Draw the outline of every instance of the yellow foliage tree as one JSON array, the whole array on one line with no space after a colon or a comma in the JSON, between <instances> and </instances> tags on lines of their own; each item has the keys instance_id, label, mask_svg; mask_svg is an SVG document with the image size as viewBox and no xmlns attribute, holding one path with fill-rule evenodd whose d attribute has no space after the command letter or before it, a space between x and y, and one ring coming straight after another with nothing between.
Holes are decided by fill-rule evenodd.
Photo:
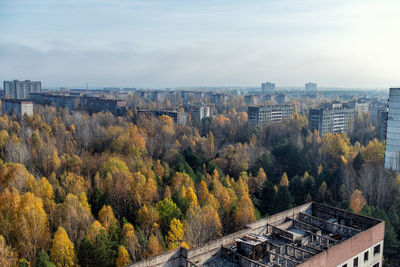
<instances>
[{"instance_id":1,"label":"yellow foliage tree","mask_svg":"<svg viewBox=\"0 0 400 267\"><path fill-rule=\"evenodd\" d=\"M46 247L50 238L50 233L47 215L43 208L42 200L29 192L21 197L17 218L15 224L19 250L22 256L28 259L32 262L40 251L41 249Z\"/></svg>"},{"instance_id":2,"label":"yellow foliage tree","mask_svg":"<svg viewBox=\"0 0 400 267\"><path fill-rule=\"evenodd\" d=\"M184 233L183 226L179 219L174 218L171 222L170 225L170 231L168 231L167 240L169 249L174 249L178 248L182 246L188 248L187 244L183 241Z\"/></svg>"},{"instance_id":3,"label":"yellow foliage tree","mask_svg":"<svg viewBox=\"0 0 400 267\"><path fill-rule=\"evenodd\" d=\"M289 186L289 182L288 177L286 173L287 172L284 172L280 181L280 185L281 187L284 186L288 187Z\"/></svg>"},{"instance_id":4,"label":"yellow foliage tree","mask_svg":"<svg viewBox=\"0 0 400 267\"><path fill-rule=\"evenodd\" d=\"M237 230L241 229L247 224L252 222L256 220L254 208L253 204L248 195L244 195L240 200L237 208L233 215L235 227Z\"/></svg>"},{"instance_id":5,"label":"yellow foliage tree","mask_svg":"<svg viewBox=\"0 0 400 267\"><path fill-rule=\"evenodd\" d=\"M357 189L355 190L354 190L350 198L350 206L353 210L356 213L360 213L364 206L366 205L366 201L362 194L363 193L359 190Z\"/></svg>"},{"instance_id":6,"label":"yellow foliage tree","mask_svg":"<svg viewBox=\"0 0 400 267\"><path fill-rule=\"evenodd\" d=\"M198 204L197 196L196 195L191 187L189 187L186 193L186 198L189 203L190 206L197 206Z\"/></svg>"},{"instance_id":7,"label":"yellow foliage tree","mask_svg":"<svg viewBox=\"0 0 400 267\"><path fill-rule=\"evenodd\" d=\"M0 266L7 267L12 267L17 265L18 257L18 256L13 249L9 246L7 246L6 241L4 237L0 235Z\"/></svg>"},{"instance_id":8,"label":"yellow foliage tree","mask_svg":"<svg viewBox=\"0 0 400 267\"><path fill-rule=\"evenodd\" d=\"M135 232L133 225L129 223L127 223L123 226L122 231L122 236L125 241L125 245L133 260L134 261L136 260L136 256L138 256L140 254L139 243L137 238Z\"/></svg>"},{"instance_id":9,"label":"yellow foliage tree","mask_svg":"<svg viewBox=\"0 0 400 267\"><path fill-rule=\"evenodd\" d=\"M108 231L110 227L114 224L117 225L118 223L117 219L115 217L111 206L107 205L104 205L100 211L99 210L98 217L100 222L107 231Z\"/></svg>"},{"instance_id":10,"label":"yellow foliage tree","mask_svg":"<svg viewBox=\"0 0 400 267\"><path fill-rule=\"evenodd\" d=\"M156 236L152 234L149 239L146 251L146 256L149 257L156 255L162 252L163 251L162 247L159 242Z\"/></svg>"},{"instance_id":11,"label":"yellow foliage tree","mask_svg":"<svg viewBox=\"0 0 400 267\"><path fill-rule=\"evenodd\" d=\"M131 263L128 251L127 250L124 246L119 246L118 251L118 256L116 260L116 266L118 267L122 267L127 265Z\"/></svg>"},{"instance_id":12,"label":"yellow foliage tree","mask_svg":"<svg viewBox=\"0 0 400 267\"><path fill-rule=\"evenodd\" d=\"M94 241L96 237L100 232L102 230L106 231L106 229L101 225L99 221L95 220L91 225L88 231L87 235L89 239L89 240Z\"/></svg>"},{"instance_id":13,"label":"yellow foliage tree","mask_svg":"<svg viewBox=\"0 0 400 267\"><path fill-rule=\"evenodd\" d=\"M54 235L54 237L52 241L52 245L50 251L50 258L53 263L58 267L62 267L77 266L77 258L75 252L73 243L69 239L66 231L60 226Z\"/></svg>"}]
</instances>

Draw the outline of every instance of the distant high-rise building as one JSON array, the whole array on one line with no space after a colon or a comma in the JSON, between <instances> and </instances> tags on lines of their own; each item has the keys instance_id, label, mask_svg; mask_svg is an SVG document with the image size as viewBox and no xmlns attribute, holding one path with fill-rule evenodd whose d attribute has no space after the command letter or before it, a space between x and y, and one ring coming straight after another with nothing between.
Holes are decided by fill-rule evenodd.
<instances>
[{"instance_id":1,"label":"distant high-rise building","mask_svg":"<svg viewBox=\"0 0 400 267\"><path fill-rule=\"evenodd\" d=\"M389 105L387 121L386 143L385 160L385 168L395 170L400 170L399 166L400 160L400 88L391 88L389 94Z\"/></svg>"},{"instance_id":2,"label":"distant high-rise building","mask_svg":"<svg viewBox=\"0 0 400 267\"><path fill-rule=\"evenodd\" d=\"M354 124L354 109L348 108L343 108L341 103L332 103L322 108L318 109L310 109L309 114L309 128L311 132L318 131L321 136L327 133L337 133L346 132L350 130Z\"/></svg>"},{"instance_id":3,"label":"distant high-rise building","mask_svg":"<svg viewBox=\"0 0 400 267\"><path fill-rule=\"evenodd\" d=\"M270 106L252 107L248 107L248 118L250 126L258 126L262 127L270 123L277 122L281 122L285 119L288 119L293 113L293 105L272 105Z\"/></svg>"},{"instance_id":4,"label":"distant high-rise building","mask_svg":"<svg viewBox=\"0 0 400 267\"><path fill-rule=\"evenodd\" d=\"M270 93L275 91L275 83L265 82L266 83L261 83L261 91L264 92Z\"/></svg>"},{"instance_id":5,"label":"distant high-rise building","mask_svg":"<svg viewBox=\"0 0 400 267\"><path fill-rule=\"evenodd\" d=\"M317 89L317 84L312 82L309 82L305 84L305 91L316 91Z\"/></svg>"},{"instance_id":6,"label":"distant high-rise building","mask_svg":"<svg viewBox=\"0 0 400 267\"><path fill-rule=\"evenodd\" d=\"M39 81L32 81L28 80L24 81L12 80L14 81L5 81L3 82L4 90L4 97L7 99L30 99L31 97L30 93L40 93L41 91L41 82Z\"/></svg>"}]
</instances>

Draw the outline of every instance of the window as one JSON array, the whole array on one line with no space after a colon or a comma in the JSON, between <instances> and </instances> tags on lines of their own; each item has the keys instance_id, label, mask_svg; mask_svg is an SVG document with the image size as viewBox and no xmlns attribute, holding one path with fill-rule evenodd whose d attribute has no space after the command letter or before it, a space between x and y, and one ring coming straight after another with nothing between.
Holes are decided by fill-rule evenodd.
<instances>
[{"instance_id":1,"label":"window","mask_svg":"<svg viewBox=\"0 0 400 267\"><path fill-rule=\"evenodd\" d=\"M374 265L372 266L374 267L379 267L379 263L378 263Z\"/></svg>"},{"instance_id":2,"label":"window","mask_svg":"<svg viewBox=\"0 0 400 267\"><path fill-rule=\"evenodd\" d=\"M380 253L380 245L378 245L374 247L374 255L375 255Z\"/></svg>"},{"instance_id":3,"label":"window","mask_svg":"<svg viewBox=\"0 0 400 267\"><path fill-rule=\"evenodd\" d=\"M353 267L358 267L358 257L356 258L354 258L353 263Z\"/></svg>"},{"instance_id":4,"label":"window","mask_svg":"<svg viewBox=\"0 0 400 267\"><path fill-rule=\"evenodd\" d=\"M367 250L364 254L364 261L368 261L369 253Z\"/></svg>"},{"instance_id":5,"label":"window","mask_svg":"<svg viewBox=\"0 0 400 267\"><path fill-rule=\"evenodd\" d=\"M345 264L341 267L347 267L347 264Z\"/></svg>"}]
</instances>

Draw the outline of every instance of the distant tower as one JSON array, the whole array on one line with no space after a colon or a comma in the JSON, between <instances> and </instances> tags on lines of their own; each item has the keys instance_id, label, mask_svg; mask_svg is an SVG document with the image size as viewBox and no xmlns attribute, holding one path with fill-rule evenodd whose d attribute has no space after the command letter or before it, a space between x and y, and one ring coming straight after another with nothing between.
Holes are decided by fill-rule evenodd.
<instances>
[{"instance_id":1,"label":"distant tower","mask_svg":"<svg viewBox=\"0 0 400 267\"><path fill-rule=\"evenodd\" d=\"M88 90L88 83L86 81L86 90Z\"/></svg>"},{"instance_id":2,"label":"distant tower","mask_svg":"<svg viewBox=\"0 0 400 267\"><path fill-rule=\"evenodd\" d=\"M305 84L305 91L317 91L317 84L312 82L309 82Z\"/></svg>"},{"instance_id":3,"label":"distant tower","mask_svg":"<svg viewBox=\"0 0 400 267\"><path fill-rule=\"evenodd\" d=\"M385 168L388 169L396 170L396 171L400 170L399 166L400 152L400 88L390 88L389 97L389 109L387 118L386 139L385 163Z\"/></svg>"},{"instance_id":4,"label":"distant tower","mask_svg":"<svg viewBox=\"0 0 400 267\"><path fill-rule=\"evenodd\" d=\"M266 83L261 83L261 91L265 93L273 93L275 90L275 83L265 82Z\"/></svg>"}]
</instances>

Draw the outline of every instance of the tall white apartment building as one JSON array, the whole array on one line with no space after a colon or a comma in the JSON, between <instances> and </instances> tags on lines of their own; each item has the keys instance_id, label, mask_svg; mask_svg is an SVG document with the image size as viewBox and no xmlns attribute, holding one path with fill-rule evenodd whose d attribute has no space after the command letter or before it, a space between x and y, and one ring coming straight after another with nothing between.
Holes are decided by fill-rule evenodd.
<instances>
[{"instance_id":1,"label":"tall white apartment building","mask_svg":"<svg viewBox=\"0 0 400 267\"><path fill-rule=\"evenodd\" d=\"M387 121L386 143L385 160L385 169L399 170L400 148L400 88L391 88L389 94L389 107Z\"/></svg>"}]
</instances>

